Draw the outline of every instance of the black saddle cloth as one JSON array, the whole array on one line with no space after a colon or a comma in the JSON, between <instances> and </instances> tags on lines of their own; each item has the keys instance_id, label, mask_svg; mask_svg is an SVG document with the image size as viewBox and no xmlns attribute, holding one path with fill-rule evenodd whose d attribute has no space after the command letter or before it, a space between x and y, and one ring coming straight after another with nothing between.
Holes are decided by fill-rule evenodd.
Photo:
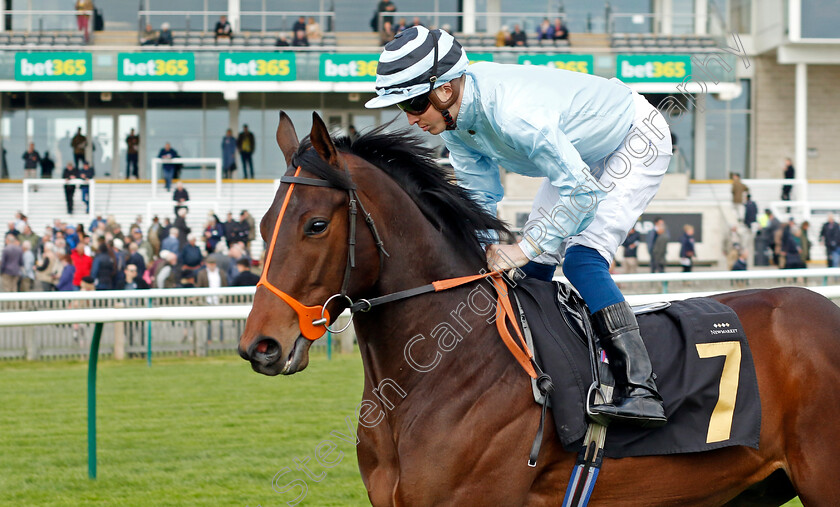
<instances>
[{"instance_id":1,"label":"black saddle cloth","mask_svg":"<svg viewBox=\"0 0 840 507\"><path fill-rule=\"evenodd\" d=\"M659 392L663 396L668 423L660 428L644 429L616 424L609 426L605 447L606 456L616 458L623 457L697 452L738 445L758 448L760 425L760 400L752 356L738 317L732 309L710 298L694 298L675 302L665 309L637 316L642 336L649 353ZM592 379L584 320L589 314L580 297L566 285L527 278L518 282L514 292L525 313L534 342L535 355L542 369L551 376L556 389L551 396L551 408L558 436L566 449L577 452L586 430L585 401Z\"/></svg>"}]
</instances>

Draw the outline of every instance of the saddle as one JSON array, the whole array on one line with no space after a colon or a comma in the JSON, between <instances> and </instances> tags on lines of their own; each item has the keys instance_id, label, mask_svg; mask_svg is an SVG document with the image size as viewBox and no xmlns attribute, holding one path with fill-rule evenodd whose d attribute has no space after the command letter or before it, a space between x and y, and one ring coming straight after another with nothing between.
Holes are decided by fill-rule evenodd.
<instances>
[{"instance_id":1,"label":"saddle","mask_svg":"<svg viewBox=\"0 0 840 507\"><path fill-rule=\"evenodd\" d=\"M760 401L752 356L739 319L732 309L710 298L695 298L668 304L649 305L636 310L642 336L649 353L658 389L664 400L668 423L660 428L644 429L614 424L609 427L603 447L604 456L613 458L698 452L738 445L758 448L760 425ZM599 390L614 385L608 366L608 357L598 344L589 322L589 312L579 295L569 285L526 278L518 281L512 292L524 335L530 340L537 364L551 377L555 389L545 400L535 385L534 392L537 403L549 403L558 437L568 451L578 451L587 431L586 410L595 395L605 395Z\"/></svg>"}]
</instances>

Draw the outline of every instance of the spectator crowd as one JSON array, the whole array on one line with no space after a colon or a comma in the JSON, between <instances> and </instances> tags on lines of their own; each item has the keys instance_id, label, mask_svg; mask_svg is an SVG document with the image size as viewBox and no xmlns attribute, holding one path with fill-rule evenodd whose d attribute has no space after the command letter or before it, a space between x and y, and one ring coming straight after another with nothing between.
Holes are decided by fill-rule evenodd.
<instances>
[{"instance_id":1,"label":"spectator crowd","mask_svg":"<svg viewBox=\"0 0 840 507\"><path fill-rule=\"evenodd\" d=\"M103 290L129 290L155 288L198 287L255 286L260 277L252 271L256 263L250 257L250 245L256 234L254 219L246 209L236 217L229 211L224 222L211 212L202 231L192 231L185 221L189 210L184 199L177 202L175 219L154 217L150 225L145 227L140 216L125 229L111 216L106 219L99 215L86 227L83 223L72 224L56 219L39 234L33 231L26 216L19 212L7 225L0 262L0 274L3 292Z\"/></svg>"}]
</instances>

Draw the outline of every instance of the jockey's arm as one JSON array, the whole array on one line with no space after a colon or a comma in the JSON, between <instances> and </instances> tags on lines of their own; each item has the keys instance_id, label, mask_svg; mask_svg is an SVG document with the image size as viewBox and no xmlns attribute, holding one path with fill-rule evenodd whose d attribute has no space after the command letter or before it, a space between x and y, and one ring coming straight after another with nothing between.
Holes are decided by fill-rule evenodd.
<instances>
[{"instance_id":1,"label":"jockey's arm","mask_svg":"<svg viewBox=\"0 0 840 507\"><path fill-rule=\"evenodd\" d=\"M489 158L459 143L448 143L447 147L450 152L450 161L453 167L459 186L466 189L471 193L473 200L493 216L497 216L497 205L502 199L504 195L504 190L501 184L499 168L497 164ZM498 243L498 236L496 231L488 231L479 239L486 244Z\"/></svg>"}]
</instances>

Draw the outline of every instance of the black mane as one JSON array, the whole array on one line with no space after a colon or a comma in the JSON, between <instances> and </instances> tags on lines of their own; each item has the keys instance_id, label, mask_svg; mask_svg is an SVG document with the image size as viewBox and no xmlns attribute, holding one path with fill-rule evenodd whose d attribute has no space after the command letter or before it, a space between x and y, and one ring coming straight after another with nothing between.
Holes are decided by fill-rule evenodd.
<instances>
[{"instance_id":1,"label":"black mane","mask_svg":"<svg viewBox=\"0 0 840 507\"><path fill-rule=\"evenodd\" d=\"M419 138L406 129L385 131L391 124L385 124L363 134L352 143L348 137L333 138L333 142L338 150L356 155L384 171L410 196L430 223L443 233L449 242L461 250L483 259L485 254L477 233L494 229L503 241L512 237L505 223L487 212L472 199L469 192L454 183L454 174L437 164L432 150L424 146ZM328 164L313 150L308 136L302 142L292 160L292 166L301 166L307 171L329 182L337 188L348 189L352 183L348 177Z\"/></svg>"}]
</instances>

